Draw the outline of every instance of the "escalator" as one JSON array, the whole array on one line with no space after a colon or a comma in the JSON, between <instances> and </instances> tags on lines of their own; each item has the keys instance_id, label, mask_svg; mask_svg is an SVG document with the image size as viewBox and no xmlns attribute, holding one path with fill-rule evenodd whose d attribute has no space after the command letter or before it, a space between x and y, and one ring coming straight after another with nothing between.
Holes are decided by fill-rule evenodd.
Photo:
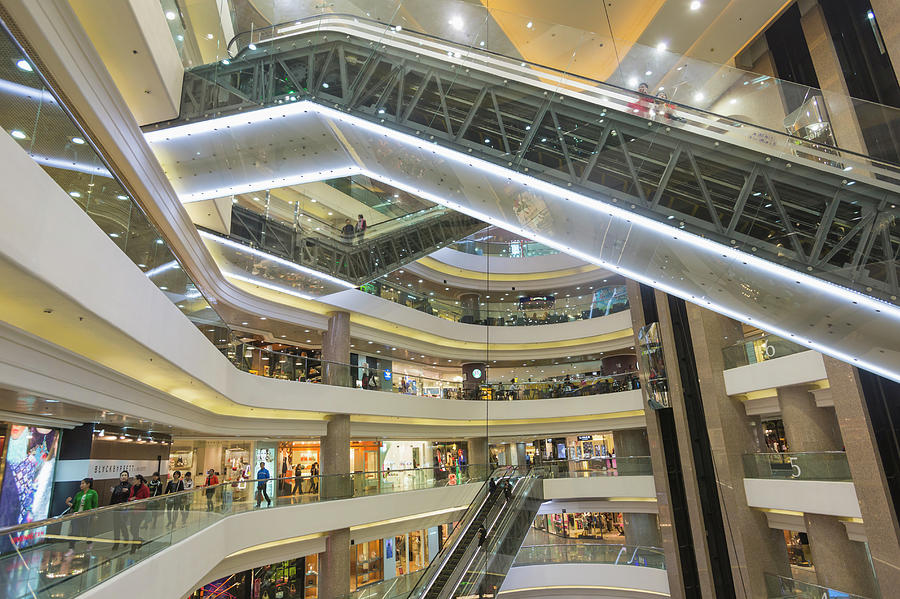
<instances>
[{"instance_id":1,"label":"escalator","mask_svg":"<svg viewBox=\"0 0 900 599\"><path fill-rule=\"evenodd\" d=\"M346 236L323 222L314 227L291 226L274 221L261 214L235 205L232 209L230 233L227 238L247 244L295 263L335 277L358 286L364 284L482 229L486 225L472 217L437 206L394 218L369 227L363 235Z\"/></svg>"},{"instance_id":2,"label":"escalator","mask_svg":"<svg viewBox=\"0 0 900 599\"><path fill-rule=\"evenodd\" d=\"M585 79L358 17L319 15L290 25L290 33L241 48L230 60L186 71L179 119L147 128L145 134L183 201L222 196L229 189L268 186L292 177L329 179L337 169L362 174L448 208L511 231L890 378L900 379L900 344L891 332L900 316L898 208L900 167L679 103L657 114L652 99L607 83ZM223 168L223 156L196 156L212 144L227 155L242 147L241 160L264 166L271 179L260 180L260 170Z\"/></svg>"},{"instance_id":3,"label":"escalator","mask_svg":"<svg viewBox=\"0 0 900 599\"><path fill-rule=\"evenodd\" d=\"M522 468L505 468L495 471L493 479L497 484L492 490L487 483L474 501L442 550L423 573L409 595L408 599L447 599L453 597L476 596L488 590L493 597L499 588L521 545L542 501L540 473Z\"/></svg>"}]
</instances>

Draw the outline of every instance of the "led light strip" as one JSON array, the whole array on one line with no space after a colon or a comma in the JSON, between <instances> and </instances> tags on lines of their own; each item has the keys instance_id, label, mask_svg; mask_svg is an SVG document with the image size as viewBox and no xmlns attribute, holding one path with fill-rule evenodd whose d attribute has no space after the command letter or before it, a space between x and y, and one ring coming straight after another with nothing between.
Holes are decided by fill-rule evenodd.
<instances>
[{"instance_id":1,"label":"led light strip","mask_svg":"<svg viewBox=\"0 0 900 599\"><path fill-rule=\"evenodd\" d=\"M355 288L355 285L328 274L319 272L310 268L295 263L242 244L212 234L205 231L198 231L201 237L243 252L247 252L264 259L272 261L291 269L337 285L349 288ZM313 296L303 296L309 299L313 299Z\"/></svg>"},{"instance_id":2,"label":"led light strip","mask_svg":"<svg viewBox=\"0 0 900 599\"><path fill-rule=\"evenodd\" d=\"M59 158L29 154L33 161L43 165L64 170L80 172L91 175L94 175L112 179L112 175L106 168Z\"/></svg>"},{"instance_id":3,"label":"led light strip","mask_svg":"<svg viewBox=\"0 0 900 599\"><path fill-rule=\"evenodd\" d=\"M300 293L296 291L286 288L271 284L263 280L250 277L226 271L222 271L223 276L250 284L254 285L275 291L288 294L302 299L311 300L315 299L314 297Z\"/></svg>"},{"instance_id":4,"label":"led light strip","mask_svg":"<svg viewBox=\"0 0 900 599\"><path fill-rule=\"evenodd\" d=\"M842 301L848 301L886 314L900 323L900 308L888 303L855 291L779 265L764 259L675 228L621 208L556 186L538 179L440 145L436 142L429 143L408 134L388 129L379 124L308 101L284 105L190 124L145 134L149 142L176 139L303 113L312 113L358 127L384 138L389 130L391 140L431 152L452 161L532 188L557 198L572 201L599 212L603 212L654 232L661 233L691 244L705 252L740 261L778 277L788 284L801 284ZM516 232L588 262L612 269L628 277L694 303L703 304L726 316L761 328L777 335L794 340L808 347L899 382L900 373L880 367L808 339L804 339L777 326L755 319L652 279L645 275L595 257L535 233L392 178L359 167L355 173L365 175L510 231ZM270 188L282 179L275 178L255 184L257 190ZM220 189L193 193L199 195L221 194ZM319 272L313 276L328 277ZM295 269L295 264L283 261ZM252 250L241 245L242 250Z\"/></svg>"}]
</instances>

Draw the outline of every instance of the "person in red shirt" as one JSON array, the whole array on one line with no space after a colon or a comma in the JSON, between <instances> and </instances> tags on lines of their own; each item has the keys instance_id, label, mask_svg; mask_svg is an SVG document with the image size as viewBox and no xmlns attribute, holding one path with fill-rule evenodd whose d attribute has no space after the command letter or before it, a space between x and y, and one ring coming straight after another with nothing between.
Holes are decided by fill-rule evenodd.
<instances>
[{"instance_id":1,"label":"person in red shirt","mask_svg":"<svg viewBox=\"0 0 900 599\"><path fill-rule=\"evenodd\" d=\"M208 511L213 511L214 508L213 499L217 491L216 485L220 483L214 469L210 468L208 471L204 486L208 488L206 489L207 507Z\"/></svg>"},{"instance_id":2,"label":"person in red shirt","mask_svg":"<svg viewBox=\"0 0 900 599\"><path fill-rule=\"evenodd\" d=\"M131 534L132 540L131 553L135 553L139 547L143 542L140 536L140 531L143 521L145 506L142 505L129 509L127 517L130 521ZM128 499L129 502L146 499L150 497L150 491L145 479L142 475L138 474L135 478L135 483L131 488Z\"/></svg>"},{"instance_id":3,"label":"person in red shirt","mask_svg":"<svg viewBox=\"0 0 900 599\"><path fill-rule=\"evenodd\" d=\"M636 100L628 104L629 109L634 113L645 118L649 117L650 109L653 104L653 100L649 97L649 84L642 82L638 87L637 92L639 95Z\"/></svg>"}]
</instances>

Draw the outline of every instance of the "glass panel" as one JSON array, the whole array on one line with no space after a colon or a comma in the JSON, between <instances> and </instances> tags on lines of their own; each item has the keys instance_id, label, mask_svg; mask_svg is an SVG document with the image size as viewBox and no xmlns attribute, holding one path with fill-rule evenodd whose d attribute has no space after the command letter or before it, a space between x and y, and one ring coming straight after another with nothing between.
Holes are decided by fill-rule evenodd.
<instances>
[{"instance_id":1,"label":"glass panel","mask_svg":"<svg viewBox=\"0 0 900 599\"><path fill-rule=\"evenodd\" d=\"M765 361L810 350L808 348L788 340L772 335L763 335L758 337L741 341L731 346L723 348L724 369L729 369Z\"/></svg>"},{"instance_id":2,"label":"glass panel","mask_svg":"<svg viewBox=\"0 0 900 599\"><path fill-rule=\"evenodd\" d=\"M0 529L3 546L0 550L0 581L9 599L42 598L63 599L73 597L125 570L140 561L214 524L227 516L259 509L271 509L321 501L433 488L456 484L483 483L489 474L484 466L470 465L460 471L459 476L444 478L436 476L433 468L403 471L404 485L382 484L381 472L366 472L318 477L300 494L293 493L294 478L257 480L243 479L200 487L151 499L134 501L28 524Z\"/></svg>"},{"instance_id":3,"label":"glass panel","mask_svg":"<svg viewBox=\"0 0 900 599\"><path fill-rule=\"evenodd\" d=\"M852 477L845 452L839 451L832 452L804 452L747 454L743 456L745 476L749 478L776 479L815 480L824 481L851 481Z\"/></svg>"}]
</instances>

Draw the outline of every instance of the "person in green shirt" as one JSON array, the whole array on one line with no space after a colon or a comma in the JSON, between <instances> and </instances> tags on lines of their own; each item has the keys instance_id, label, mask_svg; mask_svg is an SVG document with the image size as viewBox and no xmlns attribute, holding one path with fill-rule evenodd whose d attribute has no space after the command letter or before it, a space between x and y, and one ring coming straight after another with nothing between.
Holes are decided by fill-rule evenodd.
<instances>
[{"instance_id":1,"label":"person in green shirt","mask_svg":"<svg viewBox=\"0 0 900 599\"><path fill-rule=\"evenodd\" d=\"M71 508L73 513L78 513L88 511L94 509L98 506L98 494L93 488L93 478L84 478L80 483L80 491L76 494L74 500L71 496L66 499L66 504ZM70 536L73 537L69 542L69 548L66 554L70 555L74 552L74 548L77 538L82 538L87 537L90 533L90 516L83 516L71 520ZM88 541L87 546L87 551L91 551L93 547L92 541Z\"/></svg>"}]
</instances>

